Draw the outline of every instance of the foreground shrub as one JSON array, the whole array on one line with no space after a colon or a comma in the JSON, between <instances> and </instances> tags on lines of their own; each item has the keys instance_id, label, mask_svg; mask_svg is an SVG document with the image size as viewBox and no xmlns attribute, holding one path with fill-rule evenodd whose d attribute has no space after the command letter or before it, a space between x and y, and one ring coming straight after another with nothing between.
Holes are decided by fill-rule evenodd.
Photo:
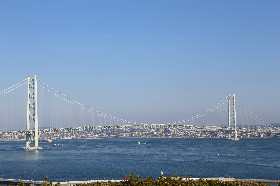
<instances>
[{"instance_id":1,"label":"foreground shrub","mask_svg":"<svg viewBox=\"0 0 280 186\"><path fill-rule=\"evenodd\" d=\"M192 176L188 176L188 178L178 177L175 175L172 177L165 177L161 176L157 179L153 179L153 178L149 176L146 178L141 178L138 176L134 176L132 172L128 177L127 181L115 182L107 181L109 182L100 182L90 183L78 184L75 186L267 186L269 185L259 183L251 182L246 182L236 181L232 182L226 181L226 182L218 180L208 180L200 179L195 181L190 179L188 179ZM47 176L44 183L40 185L43 186L60 186L60 183L53 185L53 183L48 180ZM20 182L19 186L25 186L25 184L21 183Z\"/></svg>"},{"instance_id":2,"label":"foreground shrub","mask_svg":"<svg viewBox=\"0 0 280 186\"><path fill-rule=\"evenodd\" d=\"M123 181L115 185L126 186L268 186L265 184L263 184L251 182L241 182L239 181L231 182L228 181L226 182L218 180L208 180L200 179L195 181L187 178L185 180L182 176L178 178L175 174L173 177L165 177L161 176L156 180L150 177L144 178L140 178L139 176L135 177L132 172L127 181Z\"/></svg>"}]
</instances>

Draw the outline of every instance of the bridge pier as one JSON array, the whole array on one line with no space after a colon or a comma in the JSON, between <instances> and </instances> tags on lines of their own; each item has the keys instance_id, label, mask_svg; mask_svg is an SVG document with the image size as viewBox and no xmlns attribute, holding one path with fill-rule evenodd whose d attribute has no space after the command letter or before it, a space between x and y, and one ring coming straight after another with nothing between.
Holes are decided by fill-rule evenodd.
<instances>
[{"instance_id":1,"label":"bridge pier","mask_svg":"<svg viewBox=\"0 0 280 186\"><path fill-rule=\"evenodd\" d=\"M39 147L38 144L38 114L37 110L38 106L37 101L37 83L36 74L33 79L30 79L29 75L27 78L27 114L26 133L26 146L21 148L24 150L39 150L43 148L41 147ZM31 120L33 124L34 122L34 126L35 130L34 131L30 130L30 128ZM31 147L30 145L32 141L32 139L35 143L34 147Z\"/></svg>"},{"instance_id":2,"label":"bridge pier","mask_svg":"<svg viewBox=\"0 0 280 186\"><path fill-rule=\"evenodd\" d=\"M232 105L231 102L231 97L229 93L228 98L228 129L229 133L228 138L230 140L235 140L235 141L239 140L237 133L236 118L236 107L235 103L236 99L235 98L235 94L232 95ZM231 138L231 123L233 120L234 128L234 138ZM231 114L231 111L231 107L233 107L233 110Z\"/></svg>"}]
</instances>

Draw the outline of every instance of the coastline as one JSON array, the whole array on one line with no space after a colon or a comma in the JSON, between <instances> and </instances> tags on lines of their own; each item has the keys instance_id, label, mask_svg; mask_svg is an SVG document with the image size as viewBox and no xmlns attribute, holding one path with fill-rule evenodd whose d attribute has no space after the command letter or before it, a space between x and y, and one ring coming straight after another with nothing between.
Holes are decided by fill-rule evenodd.
<instances>
[{"instance_id":1,"label":"coastline","mask_svg":"<svg viewBox=\"0 0 280 186\"><path fill-rule=\"evenodd\" d=\"M228 139L223 137L220 137L222 138L212 137L203 137L199 138L195 137L114 137L116 138L110 137L112 138L71 138L51 139L52 140L89 140L94 139L92 140L109 139ZM244 137L242 138L238 138L241 139L273 139L270 137ZM26 139L14 140L6 140L0 139L0 142L15 142L26 141ZM49 143L47 142L40 142L43 143ZM275 139L280 139L278 138L272 138Z\"/></svg>"},{"instance_id":2,"label":"coastline","mask_svg":"<svg viewBox=\"0 0 280 186\"><path fill-rule=\"evenodd\" d=\"M276 184L280 183L280 180L276 180L260 179L243 179L229 178L220 177L216 178L183 178L183 180L191 180L196 181L200 179L207 180L218 180L224 182L249 182L267 184ZM0 185L4 185L2 184L9 185L16 185L21 184L30 185L34 185L39 186L47 182L45 181L38 181L30 180L10 179L6 179L0 178ZM52 182L53 185L58 184L66 186L78 185L85 184L102 183L117 182L126 181L124 180L107 180L103 179L105 180L97 180L77 181L72 181L56 182ZM175 179L177 178L172 178Z\"/></svg>"}]
</instances>

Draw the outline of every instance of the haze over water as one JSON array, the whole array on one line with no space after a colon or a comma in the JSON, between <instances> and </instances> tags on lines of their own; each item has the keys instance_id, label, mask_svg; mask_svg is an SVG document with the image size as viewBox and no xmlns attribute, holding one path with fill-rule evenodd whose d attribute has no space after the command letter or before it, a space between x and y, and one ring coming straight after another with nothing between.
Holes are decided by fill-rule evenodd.
<instances>
[{"instance_id":1,"label":"haze over water","mask_svg":"<svg viewBox=\"0 0 280 186\"><path fill-rule=\"evenodd\" d=\"M41 145L44 150L36 151L22 151L21 147L25 146L24 142L0 142L0 177L5 178L9 178L39 180L44 180L45 175L49 177L51 181L87 180L100 179L124 179L124 175L132 172L143 177L150 176L157 178L162 170L166 176L176 175L181 176L191 175L194 177L216 177L231 176L237 178L253 178L276 179L280 180L280 150L279 145L280 139L242 139L239 141L229 141L225 139L96 139L94 140L69 140L55 141L52 143L60 143L65 145L62 147L55 147L51 144L46 143ZM140 146L137 141L142 142Z\"/></svg>"}]
</instances>

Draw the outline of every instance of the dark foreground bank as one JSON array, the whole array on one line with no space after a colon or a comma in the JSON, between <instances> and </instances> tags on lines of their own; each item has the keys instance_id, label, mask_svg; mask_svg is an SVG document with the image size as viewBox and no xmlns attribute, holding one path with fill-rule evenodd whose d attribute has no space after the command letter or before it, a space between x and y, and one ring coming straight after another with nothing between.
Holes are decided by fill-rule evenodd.
<instances>
[{"instance_id":1,"label":"dark foreground bank","mask_svg":"<svg viewBox=\"0 0 280 186\"><path fill-rule=\"evenodd\" d=\"M85 186L83 185L92 186L155 186L153 185L160 186L178 186L176 185L185 186L266 186L271 185L280 186L280 180L263 180L259 179L251 180L238 180L234 178L204 178L206 179L198 178L191 178L191 176L187 177L189 178L178 177L175 175L172 177L167 177L161 176L157 179L153 179L153 178L149 176L145 178L141 178L138 176L134 176L132 172L130 175L126 177L126 180L100 180L82 181L60 182L50 182L47 176L44 181L17 180L6 180L0 179L0 184L11 185L25 186L29 185L46 186Z\"/></svg>"}]
</instances>

